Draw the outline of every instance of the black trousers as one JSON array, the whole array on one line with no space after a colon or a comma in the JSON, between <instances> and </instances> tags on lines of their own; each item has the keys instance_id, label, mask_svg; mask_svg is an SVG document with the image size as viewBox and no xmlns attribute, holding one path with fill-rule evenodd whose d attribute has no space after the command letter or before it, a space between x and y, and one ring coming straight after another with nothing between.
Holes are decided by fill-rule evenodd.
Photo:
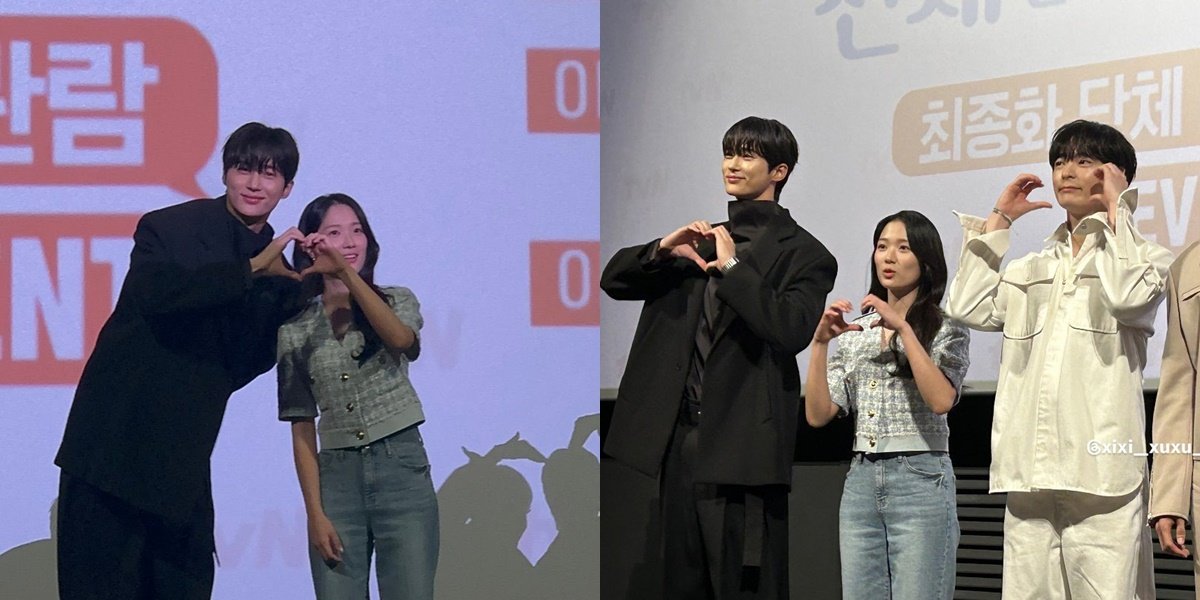
<instances>
[{"instance_id":1,"label":"black trousers","mask_svg":"<svg viewBox=\"0 0 1200 600\"><path fill-rule=\"evenodd\" d=\"M139 509L82 481L61 473L58 508L57 546L60 600L93 600L106 599L139 600L161 599L196 600L211 598L214 574L213 513L209 494L204 494L191 519L185 523L170 523L159 516Z\"/></svg>"},{"instance_id":2,"label":"black trousers","mask_svg":"<svg viewBox=\"0 0 1200 600\"><path fill-rule=\"evenodd\" d=\"M696 483L694 477L698 448L698 412L685 407L675 428L660 481L660 505L662 513L664 565L664 597L670 600L788 599L788 567L787 486L750 486Z\"/></svg>"}]
</instances>

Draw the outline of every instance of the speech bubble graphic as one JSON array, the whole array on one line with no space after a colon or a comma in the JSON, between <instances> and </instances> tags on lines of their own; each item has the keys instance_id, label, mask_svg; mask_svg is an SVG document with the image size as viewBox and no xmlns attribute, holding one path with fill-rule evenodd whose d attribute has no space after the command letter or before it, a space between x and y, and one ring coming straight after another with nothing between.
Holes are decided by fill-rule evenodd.
<instances>
[{"instance_id":1,"label":"speech bubble graphic","mask_svg":"<svg viewBox=\"0 0 1200 600\"><path fill-rule=\"evenodd\" d=\"M1200 94L1200 50L1187 50L917 90L905 94L898 103L893 118L892 159L899 172L912 176L936 174L1046 162L1053 133L1060 126L1078 118L1108 123L1124 133L1138 151L1183 148L1200 144L1200 122L1193 107Z\"/></svg>"},{"instance_id":2,"label":"speech bubble graphic","mask_svg":"<svg viewBox=\"0 0 1200 600\"><path fill-rule=\"evenodd\" d=\"M2 214L0 218L0 385L47 385L76 383L101 328L113 309L121 284L127 272L133 233L140 214L105 215L95 214Z\"/></svg>"},{"instance_id":3,"label":"speech bubble graphic","mask_svg":"<svg viewBox=\"0 0 1200 600\"><path fill-rule=\"evenodd\" d=\"M211 157L217 134L217 72L215 56L207 40L191 25L169 18L12 16L0 18L0 184L69 185L165 185L191 198L205 195L194 176Z\"/></svg>"}]
</instances>

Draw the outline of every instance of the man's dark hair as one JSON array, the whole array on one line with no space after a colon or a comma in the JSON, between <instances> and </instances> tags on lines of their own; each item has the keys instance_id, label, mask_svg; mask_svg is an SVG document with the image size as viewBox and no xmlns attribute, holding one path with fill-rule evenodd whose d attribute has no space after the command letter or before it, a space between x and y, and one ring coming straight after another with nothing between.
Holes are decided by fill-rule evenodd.
<instances>
[{"instance_id":1,"label":"man's dark hair","mask_svg":"<svg viewBox=\"0 0 1200 600\"><path fill-rule=\"evenodd\" d=\"M226 173L232 168L241 168L261 172L268 167L272 167L284 177L286 184L293 180L298 169L299 155L297 144L289 132L281 128L273 128L257 122L250 122L241 126L230 135L224 146L222 155L223 169L222 173Z\"/></svg>"},{"instance_id":2,"label":"man's dark hair","mask_svg":"<svg viewBox=\"0 0 1200 600\"><path fill-rule=\"evenodd\" d=\"M774 197L778 201L782 189L792 173L798 158L798 145L791 131L783 124L776 120L751 116L738 121L725 134L722 142L723 154L730 155L752 153L763 158L771 170L783 163L787 168L787 173L783 179L775 184Z\"/></svg>"},{"instance_id":3,"label":"man's dark hair","mask_svg":"<svg viewBox=\"0 0 1200 600\"><path fill-rule=\"evenodd\" d=\"M1121 132L1106 124L1081 119L1061 126L1053 136L1049 152L1049 163L1052 168L1059 159L1070 160L1080 157L1090 158L1104 163L1111 162L1121 169L1130 184L1134 179L1137 166L1137 161L1134 148Z\"/></svg>"}]
</instances>

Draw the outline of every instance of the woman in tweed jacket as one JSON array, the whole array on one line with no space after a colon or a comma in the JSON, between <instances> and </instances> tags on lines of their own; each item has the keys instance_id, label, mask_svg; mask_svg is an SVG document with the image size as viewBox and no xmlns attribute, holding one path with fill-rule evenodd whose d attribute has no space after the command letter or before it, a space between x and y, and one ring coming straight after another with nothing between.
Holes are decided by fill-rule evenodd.
<instances>
[{"instance_id":1,"label":"woman in tweed jacket","mask_svg":"<svg viewBox=\"0 0 1200 600\"><path fill-rule=\"evenodd\" d=\"M317 599L367 598L372 553L381 598L432 599L439 542L437 502L430 475L430 467L418 426L425 418L408 375L408 364L419 356L422 319L415 295L405 287L376 287L372 276L380 249L361 206L345 194L331 194L314 199L303 211L298 228L308 237L292 256L312 297L306 308L280 329L278 339L279 415L292 423L294 459L307 513L311 563Z\"/></svg>"},{"instance_id":2,"label":"woman in tweed jacket","mask_svg":"<svg viewBox=\"0 0 1200 600\"><path fill-rule=\"evenodd\" d=\"M956 549L959 536L955 499L955 480L949 456L946 414L956 402L968 365L968 332L962 325L946 318L939 307L948 277L940 238L934 225L918 211L902 211L881 220L875 229L870 291L859 306L864 314L848 323L843 316L853 309L848 299L834 302L824 313L812 341L805 415L812 426L821 427L837 416L855 412L854 458L844 487L839 516L843 595L847 600L883 598L904 599L951 598L954 586ZM829 358L829 341L839 338L836 354Z\"/></svg>"}]
</instances>

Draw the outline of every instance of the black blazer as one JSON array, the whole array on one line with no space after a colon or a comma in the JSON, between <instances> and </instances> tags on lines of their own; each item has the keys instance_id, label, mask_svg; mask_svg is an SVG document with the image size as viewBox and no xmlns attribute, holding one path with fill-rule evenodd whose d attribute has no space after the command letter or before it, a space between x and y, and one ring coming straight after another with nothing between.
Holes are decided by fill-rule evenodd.
<instances>
[{"instance_id":1,"label":"black blazer","mask_svg":"<svg viewBox=\"0 0 1200 600\"><path fill-rule=\"evenodd\" d=\"M696 470L697 482L746 485L789 484L800 405L800 381L796 357L810 342L836 277L837 263L824 246L800 226L784 210L770 222L747 256L738 255L741 263L726 274L715 295L723 305L715 330L713 347L705 363L702 395L703 415L699 428L699 464ZM614 299L645 301L620 386L604 451L647 475L656 476L663 461L680 407L692 355L708 276L690 259L653 260L658 241L619 250L608 263L601 278L601 288ZM713 242L702 243L697 252L711 261L716 254Z\"/></svg>"},{"instance_id":2,"label":"black blazer","mask_svg":"<svg viewBox=\"0 0 1200 600\"><path fill-rule=\"evenodd\" d=\"M251 278L248 260L262 250L274 235L269 225L256 235L228 212L223 197L191 201L145 214L137 225L130 266L114 311L102 329L80 379L56 461L63 471L135 506L178 522L186 520L205 501L211 506L209 461L229 396L274 365L277 327L299 309L299 283L280 277Z\"/></svg>"}]
</instances>

